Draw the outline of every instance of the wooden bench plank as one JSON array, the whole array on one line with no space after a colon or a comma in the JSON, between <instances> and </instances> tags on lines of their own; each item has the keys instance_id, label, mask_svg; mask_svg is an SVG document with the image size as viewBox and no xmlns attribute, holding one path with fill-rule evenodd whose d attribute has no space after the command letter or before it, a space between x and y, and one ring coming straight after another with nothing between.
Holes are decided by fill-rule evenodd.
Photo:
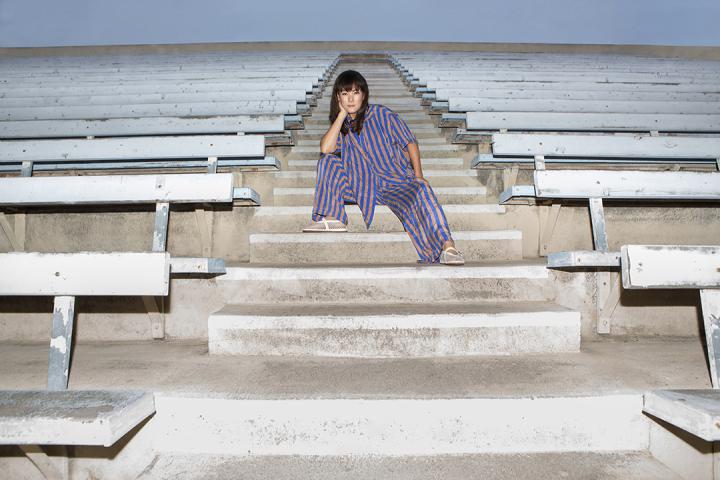
<instances>
[{"instance_id":1,"label":"wooden bench plank","mask_svg":"<svg viewBox=\"0 0 720 480\"><path fill-rule=\"evenodd\" d=\"M154 397L152 393L133 391L98 391L86 390L64 391L37 391L19 390L17 391L0 391L0 444L7 445L92 445L109 447L144 420L155 412Z\"/></svg>"},{"instance_id":2,"label":"wooden bench plank","mask_svg":"<svg viewBox=\"0 0 720 480\"><path fill-rule=\"evenodd\" d=\"M658 390L645 393L643 411L707 441L712 442L720 440L720 391L716 390Z\"/></svg>"},{"instance_id":3,"label":"wooden bench plank","mask_svg":"<svg viewBox=\"0 0 720 480\"><path fill-rule=\"evenodd\" d=\"M469 111L466 115L466 124L468 130L496 130L503 129L514 130L577 131L587 130L610 131L643 131L680 132L720 132L720 115L712 114L634 114L559 112L483 112Z\"/></svg>"},{"instance_id":4,"label":"wooden bench plank","mask_svg":"<svg viewBox=\"0 0 720 480\"><path fill-rule=\"evenodd\" d=\"M720 172L680 172L634 171L586 170L534 170L536 196L540 198L577 198L581 199L596 198L675 200L720 200Z\"/></svg>"},{"instance_id":5,"label":"wooden bench plank","mask_svg":"<svg viewBox=\"0 0 720 480\"><path fill-rule=\"evenodd\" d=\"M153 252L131 253L121 252L39 253L15 252L11 253L0 253L0 271L7 272L0 277L0 295L13 296L35 296L39 295L58 296L122 296L126 295L155 296L164 296L168 294L170 266L170 255L166 252Z\"/></svg>"},{"instance_id":6,"label":"wooden bench plank","mask_svg":"<svg viewBox=\"0 0 720 480\"><path fill-rule=\"evenodd\" d=\"M720 102L666 101L597 100L533 99L512 98L508 99L497 99L467 100L460 97L454 97L446 104L449 111L467 112L472 111L533 112L581 112L651 114L720 114Z\"/></svg>"},{"instance_id":7,"label":"wooden bench plank","mask_svg":"<svg viewBox=\"0 0 720 480\"><path fill-rule=\"evenodd\" d=\"M498 133L493 135L493 151L494 155L549 156L629 157L656 158L704 158L715 159L720 157L720 137L696 137L631 135L540 134Z\"/></svg>"},{"instance_id":8,"label":"wooden bench plank","mask_svg":"<svg viewBox=\"0 0 720 480\"><path fill-rule=\"evenodd\" d=\"M267 114L298 114L297 101L284 100L264 101L204 102L169 104L140 104L43 107L19 107L5 108L0 111L0 120L14 121L25 120L79 119L101 119L169 116L175 117L182 116L209 116L232 115Z\"/></svg>"},{"instance_id":9,"label":"wooden bench plank","mask_svg":"<svg viewBox=\"0 0 720 480\"><path fill-rule=\"evenodd\" d=\"M720 288L720 246L662 245L626 245L621 247L621 266L623 281L623 287L627 289L645 289L670 288L693 289Z\"/></svg>"},{"instance_id":10,"label":"wooden bench plank","mask_svg":"<svg viewBox=\"0 0 720 480\"><path fill-rule=\"evenodd\" d=\"M159 202L182 203L233 202L233 174L228 173L215 174L126 175L83 176L27 177L14 177L0 178L0 205L65 205L154 203Z\"/></svg>"},{"instance_id":11,"label":"wooden bench plank","mask_svg":"<svg viewBox=\"0 0 720 480\"><path fill-rule=\"evenodd\" d=\"M593 251L572 251L554 252L547 255L547 264L548 268L563 268L586 267L611 267L616 268L620 266L620 252L599 251L595 250Z\"/></svg>"},{"instance_id":12,"label":"wooden bench plank","mask_svg":"<svg viewBox=\"0 0 720 480\"><path fill-rule=\"evenodd\" d=\"M62 137L158 135L199 134L214 134L244 132L249 133L270 133L283 132L285 128L284 114L269 114L267 115L238 115L203 117L155 117L113 118L102 120L48 120L26 121L0 121L0 138L45 138Z\"/></svg>"},{"instance_id":13,"label":"wooden bench plank","mask_svg":"<svg viewBox=\"0 0 720 480\"><path fill-rule=\"evenodd\" d=\"M265 152L264 135L192 135L190 136L104 138L96 139L68 139L27 141L23 140L0 141L0 163L28 161L73 161L151 159L205 158L212 157L263 157Z\"/></svg>"}]
</instances>

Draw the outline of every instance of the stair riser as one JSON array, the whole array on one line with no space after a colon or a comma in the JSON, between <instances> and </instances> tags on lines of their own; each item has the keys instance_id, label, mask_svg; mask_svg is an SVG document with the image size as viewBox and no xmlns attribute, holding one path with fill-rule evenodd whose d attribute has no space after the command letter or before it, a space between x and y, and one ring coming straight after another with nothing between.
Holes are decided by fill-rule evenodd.
<instances>
[{"instance_id":1,"label":"stair riser","mask_svg":"<svg viewBox=\"0 0 720 480\"><path fill-rule=\"evenodd\" d=\"M418 258L416 252L409 240L390 242L347 242L297 243L293 242L281 243L255 243L251 235L250 252L250 263L293 264L309 264L398 263L413 264ZM457 246L464 254L466 261L497 260L514 260L522 258L522 239L511 240L503 239L501 240L456 240ZM330 233L321 235L335 235Z\"/></svg>"},{"instance_id":2,"label":"stair riser","mask_svg":"<svg viewBox=\"0 0 720 480\"><path fill-rule=\"evenodd\" d=\"M473 176L444 176L432 175L432 173L426 174L427 179L433 187L479 187L483 185L478 178L476 173L472 172ZM309 170L312 175L311 177L305 176L305 178L282 178L286 176L284 173L276 176L275 184L277 187L290 188L314 188L316 183L315 171Z\"/></svg>"},{"instance_id":3,"label":"stair riser","mask_svg":"<svg viewBox=\"0 0 720 480\"><path fill-rule=\"evenodd\" d=\"M335 399L247 400L187 398L156 394L157 413L143 431L152 437L155 451L239 455L435 455L444 454L647 450L649 439L649 423L642 413L642 398L641 394L586 397L472 399L389 399L383 400Z\"/></svg>"},{"instance_id":4,"label":"stair riser","mask_svg":"<svg viewBox=\"0 0 720 480\"><path fill-rule=\"evenodd\" d=\"M424 170L465 170L469 169L469 163L462 158L455 158L450 157L446 158L426 158L422 159L422 165ZM289 171L316 171L317 165L317 159L312 160L288 160L282 170Z\"/></svg>"},{"instance_id":5,"label":"stair riser","mask_svg":"<svg viewBox=\"0 0 720 480\"><path fill-rule=\"evenodd\" d=\"M435 192L439 202L443 205L446 204L475 204L484 201L485 194L484 190L479 193L459 194L446 194ZM305 194L282 194L274 193L274 206L311 206L313 203L313 194L309 193Z\"/></svg>"},{"instance_id":6,"label":"stair riser","mask_svg":"<svg viewBox=\"0 0 720 480\"><path fill-rule=\"evenodd\" d=\"M251 231L258 233L276 233L299 232L311 222L311 209L307 209L306 213L287 215L271 215L255 216L252 222ZM501 213L467 213L461 212L451 213L446 210L446 217L452 231L464 231L498 229L504 229L508 223L504 220L505 216ZM403 232L402 224L393 213L384 210L377 210L370 231L385 232ZM358 210L354 208L347 208L348 214L348 231L361 233L368 231Z\"/></svg>"},{"instance_id":7,"label":"stair riser","mask_svg":"<svg viewBox=\"0 0 720 480\"><path fill-rule=\"evenodd\" d=\"M295 139L299 141L308 141L317 142L318 145L328 128L321 130L314 128L295 132ZM413 133L419 140L425 138L446 140L446 138L440 136L441 132L434 127L425 129L414 129Z\"/></svg>"},{"instance_id":8,"label":"stair riser","mask_svg":"<svg viewBox=\"0 0 720 480\"><path fill-rule=\"evenodd\" d=\"M434 357L488 355L509 355L543 353L572 353L580 351L580 314L573 312L533 312L498 315L491 314L461 315L396 315L377 319L373 317L344 317L332 319L324 317L266 317L214 314L209 318L209 354L230 355L290 355L374 358L379 357ZM463 325L455 327L460 318ZM376 324L383 324L386 328L378 328ZM249 325L263 327L248 329ZM339 306L338 315L343 313Z\"/></svg>"},{"instance_id":9,"label":"stair riser","mask_svg":"<svg viewBox=\"0 0 720 480\"><path fill-rule=\"evenodd\" d=\"M264 281L251 284L247 282L227 281L222 282L223 292L227 303L258 302L283 304L288 303L361 303L370 301L377 302L413 302L420 303L470 301L502 302L509 301L543 301L553 298L554 290L548 282L535 279L475 279L405 280L401 282L394 280L377 281L349 279L330 281L315 280L293 281Z\"/></svg>"},{"instance_id":10,"label":"stair riser","mask_svg":"<svg viewBox=\"0 0 720 480\"><path fill-rule=\"evenodd\" d=\"M463 157L465 153L469 152L470 150L462 146L450 145L449 148L433 148L436 146L430 146L420 147L420 153L421 157L442 158L456 158ZM320 158L321 154L318 147L317 151L314 150L306 152L293 150L287 155L286 160L316 160Z\"/></svg>"}]
</instances>

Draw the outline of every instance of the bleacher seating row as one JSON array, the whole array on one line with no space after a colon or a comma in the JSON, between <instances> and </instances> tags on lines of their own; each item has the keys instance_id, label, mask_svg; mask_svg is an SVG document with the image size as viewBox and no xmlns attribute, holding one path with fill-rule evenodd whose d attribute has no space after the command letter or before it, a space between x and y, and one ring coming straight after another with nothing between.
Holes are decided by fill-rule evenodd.
<instances>
[{"instance_id":1,"label":"bleacher seating row","mask_svg":"<svg viewBox=\"0 0 720 480\"><path fill-rule=\"evenodd\" d=\"M264 155L266 146L293 145L290 129L304 128L302 118L316 102L315 95L337 62L337 53L265 53L231 54L4 59L0 65L0 176L0 226L16 251L0 254L0 296L54 296L54 304L48 368L48 391L0 392L0 405L15 408L13 416L5 419L0 444L18 444L44 473L66 478L67 465L58 467L33 445L50 444L110 445L155 411L151 393L116 391L66 392L71 367L76 296L141 296L151 319L153 338L165 337L162 297L169 295L170 275L221 275L226 271L223 258L178 258L167 252L168 221L172 204L260 205L260 197L251 187L236 187L234 173L218 173L218 169L280 168L276 158ZM155 204L155 227L146 252L100 252L44 253L23 251L25 207L129 205ZM86 418L80 413L86 405L92 411L100 406L108 415ZM67 173L92 170L116 174L80 176ZM53 408L54 418L36 416L37 409ZM200 207L195 214L203 218L213 213ZM61 172L62 176L32 176L47 172ZM11 225L4 212L14 212L15 222ZM161 174L138 173L146 169L163 170ZM207 173L166 173L199 170ZM198 226L212 224L201 218ZM79 434L66 434L68 427ZM28 415L37 419L28 424Z\"/></svg>"},{"instance_id":2,"label":"bleacher seating row","mask_svg":"<svg viewBox=\"0 0 720 480\"><path fill-rule=\"evenodd\" d=\"M491 152L479 154L472 163L473 168L503 169L504 190L499 197L499 203L526 202L538 205L551 205L540 228L540 255L548 255L548 268L597 269L598 333L609 333L608 310L613 311L620 298L618 282L626 289L677 288L700 289L708 358L713 388L720 388L718 372L720 357L716 336L720 314L718 270L720 247L688 245L626 245L616 252L609 251L606 231L603 200L636 201L688 202L720 200L720 164L720 62L607 55L588 58L578 55L504 54L463 52L439 53L394 53L392 63L431 112L441 115L438 126L457 129L453 135L454 143L480 143ZM660 391L647 394L645 411L709 441L718 440L717 430L710 426L718 408L717 392L684 392ZM594 251L547 252L547 248L562 202L580 199L589 202ZM533 168L534 185L515 185L519 168ZM600 285L611 285L601 293Z\"/></svg>"}]
</instances>

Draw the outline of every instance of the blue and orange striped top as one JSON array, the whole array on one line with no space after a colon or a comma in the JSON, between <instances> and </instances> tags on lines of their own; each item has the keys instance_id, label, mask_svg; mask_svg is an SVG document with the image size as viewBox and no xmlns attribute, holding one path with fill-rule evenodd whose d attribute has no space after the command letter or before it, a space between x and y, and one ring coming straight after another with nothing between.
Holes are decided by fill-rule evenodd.
<instances>
[{"instance_id":1,"label":"blue and orange striped top","mask_svg":"<svg viewBox=\"0 0 720 480\"><path fill-rule=\"evenodd\" d=\"M362 129L359 135L350 128L348 134L339 133L337 141L337 148L341 153L341 157L348 176L348 183L362 212L365 223L369 227L373 219L378 189L388 186L405 184L414 181L415 176L406 147L411 143L417 143L417 139L403 120L389 108L379 104L368 104ZM351 127L354 120L348 115L344 121ZM363 155L357 148L362 148Z\"/></svg>"}]
</instances>

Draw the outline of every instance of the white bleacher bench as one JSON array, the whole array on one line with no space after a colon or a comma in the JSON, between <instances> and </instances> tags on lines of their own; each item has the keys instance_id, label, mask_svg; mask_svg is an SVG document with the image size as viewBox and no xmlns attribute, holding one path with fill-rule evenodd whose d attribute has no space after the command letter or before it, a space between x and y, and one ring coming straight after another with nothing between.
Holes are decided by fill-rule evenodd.
<instances>
[{"instance_id":1,"label":"white bleacher bench","mask_svg":"<svg viewBox=\"0 0 720 480\"><path fill-rule=\"evenodd\" d=\"M665 172L618 170L548 170L544 167L550 160L545 155L551 155L559 159L579 157L600 163L620 157L637 165L659 159L679 162L703 160L717 165L720 154L720 137L675 137L653 136L518 134L494 134L493 139L493 155L519 155L532 160L535 166L534 185L513 185L500 195L499 203L507 203L520 199L559 200L580 199L589 201L594 247L599 252L596 266L607 266L611 258L606 254L608 247L604 217L603 200L650 200L715 201L720 200L720 172ZM575 256L562 252L548 256L549 267L592 266L590 252ZM574 258L582 259L581 263L574 265L568 263Z\"/></svg>"},{"instance_id":2,"label":"white bleacher bench","mask_svg":"<svg viewBox=\"0 0 720 480\"><path fill-rule=\"evenodd\" d=\"M614 270L619 267L619 253L609 251L603 204L604 200L657 201L720 201L720 172L604 170L546 170L547 154L557 158L573 158L577 156L600 162L617 158L632 159L635 165L662 159L680 162L703 160L717 164L720 153L720 137L674 137L639 135L496 134L497 143L493 142L493 154L516 155L533 158L535 168L533 185L514 185L502 192L498 202L532 201L551 202L551 206L540 206L545 219L541 221L539 236L540 254L547 255L548 268L598 268L596 275L599 287L597 299L598 333L609 333L611 317L620 300L620 290ZM589 205L594 251L548 252L561 206L559 201L586 200Z\"/></svg>"},{"instance_id":3,"label":"white bleacher bench","mask_svg":"<svg viewBox=\"0 0 720 480\"><path fill-rule=\"evenodd\" d=\"M64 447L71 445L110 447L155 412L153 393L135 391L97 390L62 391L18 390L13 391L0 391L0 445L17 445L45 478L63 480L71 478L67 456L48 456L41 447L48 445Z\"/></svg>"},{"instance_id":4,"label":"white bleacher bench","mask_svg":"<svg viewBox=\"0 0 720 480\"><path fill-rule=\"evenodd\" d=\"M162 252L166 250L170 208L173 203L194 204L248 202L252 205L259 205L260 199L257 193L248 187L233 187L233 174L228 173L210 174L130 175L36 177L16 177L0 178L0 207L56 206L73 205L108 205L155 204L155 224L152 241L148 248L154 252ZM197 210L204 257L196 258L175 258L170 263L173 274L186 275L218 275L226 273L223 259L210 258L212 231L207 226L213 211ZM165 330L162 310L153 295L144 295L143 300L150 316L153 338L164 338ZM16 232L0 212L0 226L12 243L14 238L24 237L24 232ZM17 250L23 249L21 245L15 245Z\"/></svg>"},{"instance_id":5,"label":"white bleacher bench","mask_svg":"<svg viewBox=\"0 0 720 480\"><path fill-rule=\"evenodd\" d=\"M644 411L652 415L687 431L707 441L720 441L720 337L718 333L720 326L720 246L656 245L626 245L621 247L621 267L623 288L630 289L698 289L700 294L708 360L713 390L698 390L682 391L664 390L649 392L645 395Z\"/></svg>"},{"instance_id":6,"label":"white bleacher bench","mask_svg":"<svg viewBox=\"0 0 720 480\"><path fill-rule=\"evenodd\" d=\"M7 170L20 170L26 176L36 168L40 170L52 170L68 168L110 169L157 168L191 168L204 167L210 172L216 172L218 167L237 165L278 167L278 161L273 157L265 157L265 140L263 135L185 135L179 136L118 137L112 138L29 140L0 140L0 168Z\"/></svg>"},{"instance_id":7,"label":"white bleacher bench","mask_svg":"<svg viewBox=\"0 0 720 480\"><path fill-rule=\"evenodd\" d=\"M0 121L0 139L96 137L142 136L200 134L260 133L267 134L278 134L296 124L299 117L279 114L268 115L237 115L202 117L154 117L112 118L100 120L48 120L26 121Z\"/></svg>"},{"instance_id":8,"label":"white bleacher bench","mask_svg":"<svg viewBox=\"0 0 720 480\"><path fill-rule=\"evenodd\" d=\"M54 296L54 303L48 372L48 390L63 390L67 388L69 375L74 319L75 296L138 296L147 297L164 296L168 295L171 263L169 254L165 252L128 253L124 252L99 253L91 252L67 253L36 253L15 252L0 254L0 296Z\"/></svg>"}]
</instances>

